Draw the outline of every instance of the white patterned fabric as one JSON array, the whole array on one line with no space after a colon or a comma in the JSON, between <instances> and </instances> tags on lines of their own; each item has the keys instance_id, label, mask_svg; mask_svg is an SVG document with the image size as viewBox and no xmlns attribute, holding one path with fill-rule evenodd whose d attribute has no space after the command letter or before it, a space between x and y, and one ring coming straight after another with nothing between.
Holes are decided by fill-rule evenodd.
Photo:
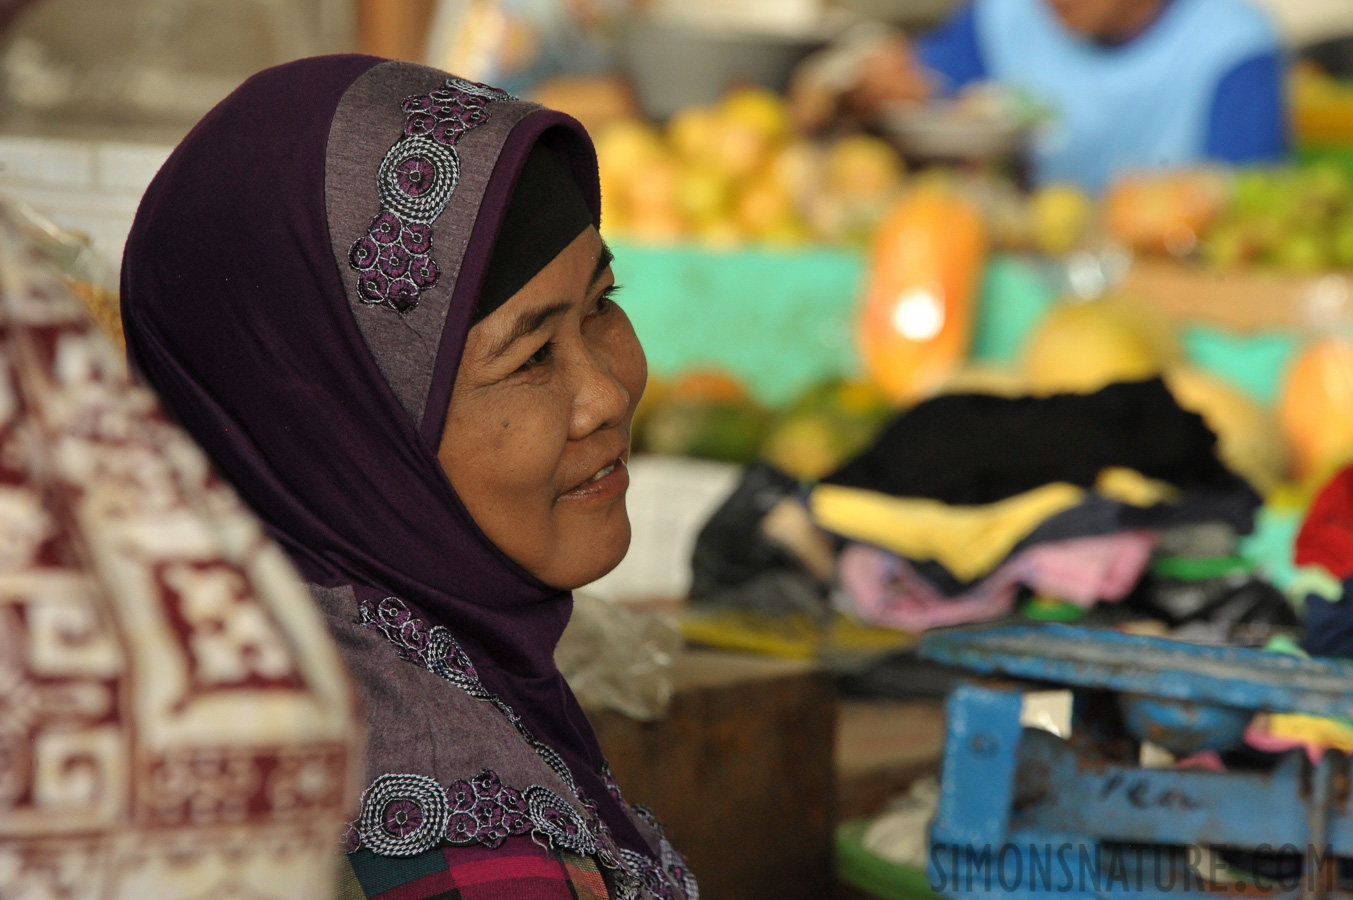
<instances>
[{"instance_id":1,"label":"white patterned fabric","mask_svg":"<svg viewBox=\"0 0 1353 900\"><path fill-rule=\"evenodd\" d=\"M0 898L320 900L328 897L342 821L353 807L361 763L353 695L336 650L291 565L187 436L165 418L151 392L130 382L124 362L35 250L24 241L0 202Z\"/></svg>"}]
</instances>

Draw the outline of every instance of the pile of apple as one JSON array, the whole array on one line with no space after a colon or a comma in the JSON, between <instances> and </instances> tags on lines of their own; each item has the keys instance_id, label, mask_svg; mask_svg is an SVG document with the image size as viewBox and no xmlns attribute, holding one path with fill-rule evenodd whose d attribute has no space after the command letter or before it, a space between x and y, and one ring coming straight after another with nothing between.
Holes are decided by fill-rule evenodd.
<instances>
[{"instance_id":1,"label":"pile of apple","mask_svg":"<svg viewBox=\"0 0 1353 900\"><path fill-rule=\"evenodd\" d=\"M1112 237L1141 251L1159 252L1200 261L1214 269L1225 271L1255 266L1299 274L1353 267L1353 176L1340 165L1326 162L1302 166L1175 172L1121 178L1105 197L1106 219Z\"/></svg>"},{"instance_id":2,"label":"pile of apple","mask_svg":"<svg viewBox=\"0 0 1353 900\"><path fill-rule=\"evenodd\" d=\"M892 146L870 135L850 135L822 145L794 135L785 101L775 93L754 87L731 91L717 105L684 109L661 128L635 118L612 123L597 136L603 203L603 233L647 243L694 242L725 249L750 243L792 247L814 242L865 242L902 187L904 167Z\"/></svg>"}]
</instances>

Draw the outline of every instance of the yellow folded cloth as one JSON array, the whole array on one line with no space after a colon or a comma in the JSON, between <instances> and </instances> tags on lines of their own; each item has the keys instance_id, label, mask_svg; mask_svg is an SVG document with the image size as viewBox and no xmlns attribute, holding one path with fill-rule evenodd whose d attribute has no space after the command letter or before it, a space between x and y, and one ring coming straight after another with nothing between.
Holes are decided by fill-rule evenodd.
<instances>
[{"instance_id":1,"label":"yellow folded cloth","mask_svg":"<svg viewBox=\"0 0 1353 900\"><path fill-rule=\"evenodd\" d=\"M1353 751L1353 728L1347 720L1314 716L1300 713L1271 713L1266 716L1264 730L1273 738L1321 747L1337 749L1345 753Z\"/></svg>"},{"instance_id":2,"label":"yellow folded cloth","mask_svg":"<svg viewBox=\"0 0 1353 900\"><path fill-rule=\"evenodd\" d=\"M818 525L831 532L889 550L911 559L940 561L956 578L967 581L986 574L1005 558L1014 546L1050 516L1080 504L1086 491L1067 483L1053 483L992 504L959 507L928 499L899 498L871 491L820 484L810 493L809 506Z\"/></svg>"},{"instance_id":3,"label":"yellow folded cloth","mask_svg":"<svg viewBox=\"0 0 1353 900\"><path fill-rule=\"evenodd\" d=\"M813 487L807 505L818 525L829 532L882 548L914 560L936 560L958 579L968 581L984 576L1009 555L1013 548L1049 517L1082 503L1087 491L1070 483L1054 482L991 504L957 506L926 498L902 498L868 490L825 484ZM1100 494L1132 505L1149 506L1176 498L1179 492L1175 487L1128 469L1113 468L1102 471L1095 487Z\"/></svg>"}]
</instances>

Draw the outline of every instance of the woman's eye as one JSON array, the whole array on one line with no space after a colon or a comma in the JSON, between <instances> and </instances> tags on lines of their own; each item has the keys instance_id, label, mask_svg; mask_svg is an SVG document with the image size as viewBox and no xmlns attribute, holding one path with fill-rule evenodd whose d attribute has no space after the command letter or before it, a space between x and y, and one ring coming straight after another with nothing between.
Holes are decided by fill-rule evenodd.
<instances>
[{"instance_id":1,"label":"woman's eye","mask_svg":"<svg viewBox=\"0 0 1353 900\"><path fill-rule=\"evenodd\" d=\"M539 347L519 368L523 370L532 368L542 364L548 361L552 355L554 343L553 341L548 341Z\"/></svg>"},{"instance_id":2,"label":"woman's eye","mask_svg":"<svg viewBox=\"0 0 1353 900\"><path fill-rule=\"evenodd\" d=\"M614 299L614 295L619 291L621 286L617 284L614 284L603 290L592 310L592 315L601 314L609 311L616 306Z\"/></svg>"}]
</instances>

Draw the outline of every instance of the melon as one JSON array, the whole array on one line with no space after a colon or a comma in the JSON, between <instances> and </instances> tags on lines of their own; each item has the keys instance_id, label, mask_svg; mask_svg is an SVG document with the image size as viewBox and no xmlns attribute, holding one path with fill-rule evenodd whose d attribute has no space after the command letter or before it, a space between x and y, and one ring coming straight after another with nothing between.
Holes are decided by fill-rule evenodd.
<instances>
[{"instance_id":1,"label":"melon","mask_svg":"<svg viewBox=\"0 0 1353 900\"><path fill-rule=\"evenodd\" d=\"M1041 394L1064 392L1093 392L1112 382L1141 380L1157 375L1168 365L1180 359L1182 352L1172 327L1153 312L1125 298L1109 298L1085 302L1066 302L1053 308L1036 327L1025 349L1024 365L1031 391Z\"/></svg>"}]
</instances>

